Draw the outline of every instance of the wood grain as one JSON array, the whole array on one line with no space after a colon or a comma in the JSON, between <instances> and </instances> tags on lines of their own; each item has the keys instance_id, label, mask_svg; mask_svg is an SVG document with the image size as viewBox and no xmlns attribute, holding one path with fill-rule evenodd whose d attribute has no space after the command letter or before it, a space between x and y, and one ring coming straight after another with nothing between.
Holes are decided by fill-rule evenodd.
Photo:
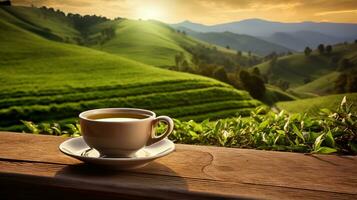
<instances>
[{"instance_id":1,"label":"wood grain","mask_svg":"<svg viewBox=\"0 0 357 200\"><path fill-rule=\"evenodd\" d=\"M28 191L34 192L36 188L48 187L49 196L63 190L67 192L90 194L92 198L101 197L114 198L118 196L129 199L141 198L162 199L173 199L173 197L180 199L231 199L248 198L273 199L357 199L357 158L352 156L340 156L306 155L302 154L212 147L187 145L176 145L177 150L173 153L150 164L143 168L132 171L108 171L85 164L64 155L58 149L58 145L66 139L61 137L0 132L0 188L7 188L12 184L23 187L32 183L33 189ZM0 189L0 193L6 196L4 191L11 192L10 188L3 191Z\"/></svg>"}]
</instances>

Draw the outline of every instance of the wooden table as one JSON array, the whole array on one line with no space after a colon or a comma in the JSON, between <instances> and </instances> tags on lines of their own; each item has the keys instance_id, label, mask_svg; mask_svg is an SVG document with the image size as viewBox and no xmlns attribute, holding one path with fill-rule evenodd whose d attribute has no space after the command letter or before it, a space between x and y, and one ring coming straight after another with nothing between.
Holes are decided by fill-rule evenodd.
<instances>
[{"instance_id":1,"label":"wooden table","mask_svg":"<svg viewBox=\"0 0 357 200\"><path fill-rule=\"evenodd\" d=\"M351 156L308 155L292 153L226 148L185 145L176 145L177 150L173 153L150 164L143 168L132 171L110 171L84 164L79 161L64 155L58 150L58 145L66 139L61 137L37 135L18 133L0 132L0 199L11 199L18 198L27 199L31 197L35 199L41 198L45 199L54 198L68 199L68 197L80 199L240 199L244 198L263 199L357 199L357 157Z\"/></svg>"}]
</instances>

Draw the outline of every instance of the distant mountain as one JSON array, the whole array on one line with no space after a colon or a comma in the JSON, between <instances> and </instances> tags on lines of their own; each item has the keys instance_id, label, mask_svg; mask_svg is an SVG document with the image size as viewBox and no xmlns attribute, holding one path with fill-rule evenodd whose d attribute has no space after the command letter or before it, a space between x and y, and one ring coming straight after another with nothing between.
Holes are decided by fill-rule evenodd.
<instances>
[{"instance_id":1,"label":"distant mountain","mask_svg":"<svg viewBox=\"0 0 357 200\"><path fill-rule=\"evenodd\" d=\"M267 40L267 41L287 47L288 47L297 51L302 51L307 45L311 48L315 48L320 44L336 44L336 43L345 41L345 40L328 35L317 32L309 31L299 31L293 33L279 32L275 33L268 37L261 37L261 39Z\"/></svg>"},{"instance_id":2,"label":"distant mountain","mask_svg":"<svg viewBox=\"0 0 357 200\"><path fill-rule=\"evenodd\" d=\"M171 26L175 28L186 28L193 31L200 32L209 32L209 26L203 25L204 24L194 23L190 21L186 20L187 21L184 21L180 23L176 24L172 24Z\"/></svg>"},{"instance_id":3,"label":"distant mountain","mask_svg":"<svg viewBox=\"0 0 357 200\"><path fill-rule=\"evenodd\" d=\"M180 23L171 25L174 27L185 27L198 32L223 32L227 31L239 34L244 34L259 37L265 38L274 37L274 34L279 33L293 34L293 37L299 36L298 39L302 39L304 41L309 41L308 44L312 45L311 40L313 36L308 33L312 33L316 36L317 40L313 40L314 44L320 42L315 42L321 39L317 34L323 34L325 43L332 43L348 41L352 40L357 39L357 24L338 23L318 22L285 23L279 22L275 22L258 19L248 19L246 20L208 26L187 21ZM283 45L289 48L294 48L295 50L296 45L291 46ZM280 45L284 44L285 42L278 41ZM328 36L329 40L325 40ZM296 48L301 49L301 47Z\"/></svg>"},{"instance_id":4,"label":"distant mountain","mask_svg":"<svg viewBox=\"0 0 357 200\"><path fill-rule=\"evenodd\" d=\"M246 52L250 51L255 54L262 56L272 53L274 51L278 53L285 53L293 50L261 39L252 36L241 34L236 34L228 31L224 32L205 32L207 33L193 31L193 30L183 27L177 27L178 30L184 31L189 35L193 37L207 42L213 44L219 45L224 47L228 46L232 49Z\"/></svg>"},{"instance_id":5,"label":"distant mountain","mask_svg":"<svg viewBox=\"0 0 357 200\"><path fill-rule=\"evenodd\" d=\"M339 23L317 22L286 23L278 22L274 22L265 20L257 19L249 19L245 20L209 26L188 21L185 21L177 24L173 24L174 27L179 27L179 26L188 28L194 31L203 32L222 32L229 31L234 33L245 34L256 36L265 37L273 34L277 32L282 32L291 33L301 31L312 31L321 33L339 38L349 38L351 39L357 37L357 24Z\"/></svg>"}]
</instances>

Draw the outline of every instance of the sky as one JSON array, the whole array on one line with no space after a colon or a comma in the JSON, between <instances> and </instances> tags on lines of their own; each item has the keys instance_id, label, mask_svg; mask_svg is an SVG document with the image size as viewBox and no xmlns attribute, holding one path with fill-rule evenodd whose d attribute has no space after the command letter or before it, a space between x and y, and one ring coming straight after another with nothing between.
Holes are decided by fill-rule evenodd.
<instances>
[{"instance_id":1,"label":"sky","mask_svg":"<svg viewBox=\"0 0 357 200\"><path fill-rule=\"evenodd\" d=\"M105 16L110 18L121 17L133 19L153 19L162 21L168 23L177 23L185 20L210 25L247 19L253 18L257 18L274 21L287 22L300 22L305 21L328 22L351 23L357 23L357 0L261 0L13 0L13 5L25 5L44 6L56 8L66 12L85 14L93 14Z\"/></svg>"}]
</instances>

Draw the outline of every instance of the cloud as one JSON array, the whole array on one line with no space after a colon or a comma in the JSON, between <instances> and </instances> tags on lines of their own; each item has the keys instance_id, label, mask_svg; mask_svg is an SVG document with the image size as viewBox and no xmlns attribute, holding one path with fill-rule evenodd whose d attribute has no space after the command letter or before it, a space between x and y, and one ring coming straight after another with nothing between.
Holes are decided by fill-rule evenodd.
<instances>
[{"instance_id":1,"label":"cloud","mask_svg":"<svg viewBox=\"0 0 357 200\"><path fill-rule=\"evenodd\" d=\"M353 13L357 14L357 9L353 10L346 10L332 11L324 12L316 13L317 16L332 15L338 14Z\"/></svg>"}]
</instances>

